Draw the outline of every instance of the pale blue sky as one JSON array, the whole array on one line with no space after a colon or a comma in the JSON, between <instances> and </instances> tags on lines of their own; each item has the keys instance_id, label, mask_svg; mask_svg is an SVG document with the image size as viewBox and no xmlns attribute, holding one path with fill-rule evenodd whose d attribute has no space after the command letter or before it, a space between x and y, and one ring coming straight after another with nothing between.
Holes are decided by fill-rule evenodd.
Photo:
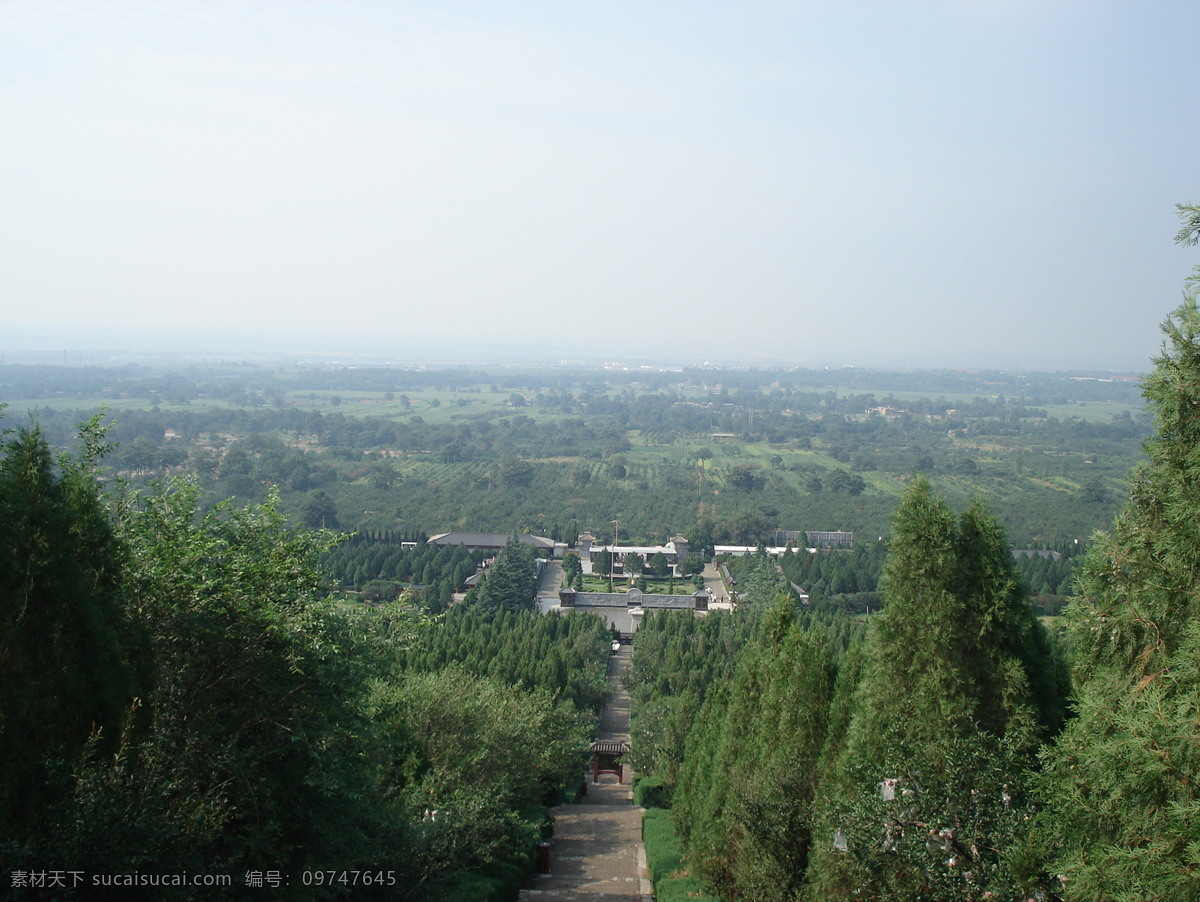
<instances>
[{"instance_id":1,"label":"pale blue sky","mask_svg":"<svg viewBox=\"0 0 1200 902\"><path fill-rule=\"evenodd\" d=\"M209 2L2 0L0 25L0 350L40 343L55 350L153 343L215 349L259 343L439 359L488 356L854 365L1144 369L1160 343L1159 327L1200 254L1174 247L1174 203L1196 201L1200 126L1194 63L1198 2L966 0L867 2Z\"/></svg>"}]
</instances>

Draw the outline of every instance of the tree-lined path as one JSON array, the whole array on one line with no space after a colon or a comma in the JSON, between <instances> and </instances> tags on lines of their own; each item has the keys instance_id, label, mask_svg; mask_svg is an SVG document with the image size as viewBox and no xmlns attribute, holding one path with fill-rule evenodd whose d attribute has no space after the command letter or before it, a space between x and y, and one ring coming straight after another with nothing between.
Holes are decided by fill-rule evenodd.
<instances>
[{"instance_id":1,"label":"tree-lined path","mask_svg":"<svg viewBox=\"0 0 1200 902\"><path fill-rule=\"evenodd\" d=\"M530 902L561 900L568 902L646 902L652 898L641 840L641 809L632 805L632 790L628 783L620 784L614 775L601 775L599 783L587 783L588 794L577 804L563 805L550 810L555 823L550 875L533 876L519 897ZM629 665L632 648L626 645L610 658L607 676L612 692L611 699L601 712L597 739L629 741L630 703L628 693L620 686L620 676Z\"/></svg>"}]
</instances>

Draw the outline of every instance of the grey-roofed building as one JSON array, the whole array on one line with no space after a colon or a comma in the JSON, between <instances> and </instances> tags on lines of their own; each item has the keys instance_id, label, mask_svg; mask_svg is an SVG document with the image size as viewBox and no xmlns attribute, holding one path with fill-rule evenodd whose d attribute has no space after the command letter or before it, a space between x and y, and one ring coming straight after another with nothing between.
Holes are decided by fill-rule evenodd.
<instances>
[{"instance_id":1,"label":"grey-roofed building","mask_svg":"<svg viewBox=\"0 0 1200 902\"><path fill-rule=\"evenodd\" d=\"M853 532L837 530L805 530L808 547L819 548L853 548Z\"/></svg>"},{"instance_id":2,"label":"grey-roofed building","mask_svg":"<svg viewBox=\"0 0 1200 902\"><path fill-rule=\"evenodd\" d=\"M428 539L427 545L455 547L461 545L469 549L493 550L498 551L507 544L512 535L501 533L450 532L433 536ZM521 542L548 556L556 555L556 542L550 538L526 534L520 534L515 537Z\"/></svg>"},{"instance_id":3,"label":"grey-roofed building","mask_svg":"<svg viewBox=\"0 0 1200 902\"><path fill-rule=\"evenodd\" d=\"M632 637L644 616L662 610L689 610L698 615L706 614L712 598L708 589L700 590L690 595L674 595L643 593L635 587L620 593L591 593L579 592L566 585L559 592L558 605L541 603L540 609L545 613L566 613L576 609L600 615L625 638Z\"/></svg>"},{"instance_id":4,"label":"grey-roofed building","mask_svg":"<svg viewBox=\"0 0 1200 902\"><path fill-rule=\"evenodd\" d=\"M733 556L748 556L758 553L761 546L731 545L714 545L714 556L728 555ZM766 546L761 549L769 556L777 557L786 554L793 546Z\"/></svg>"},{"instance_id":5,"label":"grey-roofed building","mask_svg":"<svg viewBox=\"0 0 1200 902\"><path fill-rule=\"evenodd\" d=\"M609 545L595 544L595 537L590 533L586 532L579 536L577 550L582 560L591 561L599 554L606 551L613 555L616 572L622 572L624 559L627 554L635 553L646 560L661 552L670 564L676 564L690 553L690 542L681 535L676 535L664 545L642 546L613 544Z\"/></svg>"}]
</instances>

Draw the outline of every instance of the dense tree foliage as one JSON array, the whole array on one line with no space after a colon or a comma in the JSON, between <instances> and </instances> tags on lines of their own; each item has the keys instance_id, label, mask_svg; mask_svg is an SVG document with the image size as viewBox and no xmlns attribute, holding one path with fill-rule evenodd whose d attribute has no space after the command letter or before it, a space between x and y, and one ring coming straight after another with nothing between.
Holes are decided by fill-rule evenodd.
<instances>
[{"instance_id":1,"label":"dense tree foliage","mask_svg":"<svg viewBox=\"0 0 1200 902\"><path fill-rule=\"evenodd\" d=\"M138 687L110 743L94 742L85 754L67 758L73 781L55 800L52 825L11 850L13 866L46 865L47 858L87 873L191 871L239 874L266 867L298 869L323 859L365 868L404 852L404 836L392 826L392 813L370 802L374 777L360 752L372 733L362 711L367 669L344 622L319 594L323 582L314 557L327 538L290 530L273 504L247 509L220 508L199 516L195 483L182 483L147 496L134 496L120 509L118 571L123 614L132 624L125 650L134 664ZM62 686L58 697L77 702L86 686ZM6 683L7 692L29 682Z\"/></svg>"},{"instance_id":2,"label":"dense tree foliage","mask_svg":"<svg viewBox=\"0 0 1200 902\"><path fill-rule=\"evenodd\" d=\"M1033 763L1038 745L1062 724L1066 686L1047 637L1016 580L1010 550L994 520L977 504L958 518L923 480L916 480L896 512L883 581L886 604L865 642L862 677L854 695L843 747L822 792L819 820L824 837L816 846L810 878L814 893L831 899L856 892L878 898L959 900L1018 891L1021 879L1006 856L1019 845L1023 774Z\"/></svg>"},{"instance_id":3,"label":"dense tree foliage","mask_svg":"<svg viewBox=\"0 0 1200 902\"><path fill-rule=\"evenodd\" d=\"M120 598L121 550L101 501L94 473L96 456L102 450L103 432L94 420L84 427L82 450L56 460L37 427L20 429L0 447L0 760L6 762L0 780L0 837L28 839L45 829L50 805L70 778L70 765L90 741L97 750L112 753L125 708L136 687L127 653L132 627L125 615Z\"/></svg>"},{"instance_id":4,"label":"dense tree foliage","mask_svg":"<svg viewBox=\"0 0 1200 902\"><path fill-rule=\"evenodd\" d=\"M717 543L771 543L775 529L844 527L863 535L885 533L889 512L910 474L923 471L957 505L980 491L1022 546L1086 537L1110 517L1145 430L1135 410L1098 414L1096 402L1125 404L1137 397L1135 380L1030 374L706 371L638 375L580 370L485 373L462 369L424 376L397 369L267 371L245 366L164 373L135 368L115 370L0 367L0 394L31 404L54 400L40 415L52 442L64 441L75 420L106 402L115 405L113 468L135 482L192 468L201 475L206 505L234 495L243 503L263 500L270 486L279 487L283 509L298 522L357 530L521 530L570 541L582 526L599 529L619 510L626 533L649 544L683 531L698 549ZM1060 405L1054 416L1039 407L1044 403ZM713 432L733 436L714 443Z\"/></svg>"},{"instance_id":5,"label":"dense tree foliage","mask_svg":"<svg viewBox=\"0 0 1200 902\"><path fill-rule=\"evenodd\" d=\"M601 618L579 611L563 617L544 616L536 612L486 608L473 605L456 607L447 613L438 628L426 630L403 652L402 661L407 671L438 671L452 666L508 684L542 690L575 703L579 708L597 713L607 693L604 676L612 632Z\"/></svg>"},{"instance_id":6,"label":"dense tree foliage","mask_svg":"<svg viewBox=\"0 0 1200 902\"><path fill-rule=\"evenodd\" d=\"M486 610L528 611L533 609L538 576L536 557L532 548L513 537L506 544L497 555L478 584L468 595L468 603Z\"/></svg>"},{"instance_id":7,"label":"dense tree foliage","mask_svg":"<svg viewBox=\"0 0 1200 902\"><path fill-rule=\"evenodd\" d=\"M1149 462L1134 474L1129 501L1111 529L1089 552L1080 579L1081 598L1068 610L1074 644L1075 678L1079 686L1078 715L1046 757L1047 773L1043 785L1049 805L1042 824L1052 856L1051 873L1063 874L1067 899L1103 901L1133 899L1182 902L1200 894L1200 751L1196 727L1200 709L1200 607L1200 520L1195 513L1200 483L1196 449L1200 444L1200 312L1193 294L1164 323L1166 342L1145 385L1146 397L1157 418L1156 432L1146 446Z\"/></svg>"},{"instance_id":8,"label":"dense tree foliage","mask_svg":"<svg viewBox=\"0 0 1200 902\"><path fill-rule=\"evenodd\" d=\"M812 811L820 757L825 741L835 674L832 652L823 634L792 618L793 597L780 593L756 638L739 653L734 677L709 698L687 743L687 758L681 770L674 802L690 864L708 883L729 899L792 900L803 884L812 838Z\"/></svg>"},{"instance_id":9,"label":"dense tree foliage","mask_svg":"<svg viewBox=\"0 0 1200 902\"><path fill-rule=\"evenodd\" d=\"M748 634L749 619L718 612L697 619L690 611L662 611L644 619L638 631L630 669L625 676L625 684L630 693L633 713L631 762L639 773L662 776L673 785L684 756L684 747L689 733L711 686L723 684L732 674L737 652Z\"/></svg>"},{"instance_id":10,"label":"dense tree foliage","mask_svg":"<svg viewBox=\"0 0 1200 902\"><path fill-rule=\"evenodd\" d=\"M865 639L853 613L830 604L797 607L786 571L799 575L799 566L869 566L878 549L770 558L763 553L729 561L744 604L715 622L738 641L732 660L678 639L707 627L656 618L642 626L631 675L635 715L634 744L640 767L661 775L673 789L675 816L690 868L727 899L868 898L954 899L1013 898L1021 891L1048 885L1027 826L1034 805L1027 786L1040 744L1060 728L1064 716L1065 672L1049 638L1035 619L1006 540L991 516L978 504L958 516L918 478L896 513L880 588L886 602ZM698 678L705 691L698 705L677 689ZM690 728L671 719L685 711Z\"/></svg>"},{"instance_id":11,"label":"dense tree foliage","mask_svg":"<svg viewBox=\"0 0 1200 902\"><path fill-rule=\"evenodd\" d=\"M388 797L416 821L409 828L414 844L405 863L411 883L405 894L414 899L511 898L528 872L530 855L545 819L544 804L565 785L577 781L585 763L593 722L589 715L544 689L530 691L449 668L378 685L372 697L373 714L384 738L386 757L382 775Z\"/></svg>"},{"instance_id":12,"label":"dense tree foliage","mask_svg":"<svg viewBox=\"0 0 1200 902\"><path fill-rule=\"evenodd\" d=\"M853 550L823 550L813 553L792 549L779 557L780 568L790 581L807 594L815 605L831 605L860 613L879 609L883 602L879 584L887 549L887 541L880 537L880 541L860 541ZM1050 548L1021 549L1013 552L1019 583L1028 589L1041 613L1057 614L1073 590L1076 566L1087 543L1069 542Z\"/></svg>"},{"instance_id":13,"label":"dense tree foliage","mask_svg":"<svg viewBox=\"0 0 1200 902\"><path fill-rule=\"evenodd\" d=\"M0 707L8 767L0 800L0 860L6 870L27 873L62 868L86 874L206 873L231 875L230 889L113 886L110 898L240 898L246 874L274 871L289 879L292 898L331 898L350 894L349 886L300 884L303 870L388 872L390 881L352 889L355 897L499 899L513 893L529 868L548 800L580 773L602 688L610 632L596 617L546 618L477 606L452 618L448 643L442 629L396 601L371 608L332 601L318 560L338 536L289 527L274 498L246 508L228 504L202 511L195 481L174 481L109 506L101 497L93 466L103 438L94 425L84 428L85 451L56 463L36 430L22 430L6 444L0 464L5 672ZM462 654L483 634L499 643L493 675L474 675L452 665L455 655L467 668L488 662ZM434 661L435 649L451 647L455 654ZM86 898L107 897L86 883Z\"/></svg>"},{"instance_id":14,"label":"dense tree foliage","mask_svg":"<svg viewBox=\"0 0 1200 902\"><path fill-rule=\"evenodd\" d=\"M486 552L461 547L429 546L423 533L415 534L410 540L403 532L366 530L353 536L322 555L322 564L342 588L356 590L365 601L393 600L405 591L407 599L433 614L441 613L448 607L454 592L463 590L467 579L476 573L479 565L487 556Z\"/></svg>"}]
</instances>

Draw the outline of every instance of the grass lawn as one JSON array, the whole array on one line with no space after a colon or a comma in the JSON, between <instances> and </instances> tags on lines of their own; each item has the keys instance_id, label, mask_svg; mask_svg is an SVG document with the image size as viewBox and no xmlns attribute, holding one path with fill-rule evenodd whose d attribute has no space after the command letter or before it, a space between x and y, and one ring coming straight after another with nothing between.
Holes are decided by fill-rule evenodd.
<instances>
[{"instance_id":1,"label":"grass lawn","mask_svg":"<svg viewBox=\"0 0 1200 902\"><path fill-rule=\"evenodd\" d=\"M647 577L647 587L643 591L647 594L690 594L693 590L691 581L685 578L675 578L674 583L674 589L671 588L671 580ZM583 592L605 593L609 592L609 581L605 578L585 575L583 579ZM632 587L627 577L622 575L616 575L612 583L612 592L625 592Z\"/></svg>"}]
</instances>

